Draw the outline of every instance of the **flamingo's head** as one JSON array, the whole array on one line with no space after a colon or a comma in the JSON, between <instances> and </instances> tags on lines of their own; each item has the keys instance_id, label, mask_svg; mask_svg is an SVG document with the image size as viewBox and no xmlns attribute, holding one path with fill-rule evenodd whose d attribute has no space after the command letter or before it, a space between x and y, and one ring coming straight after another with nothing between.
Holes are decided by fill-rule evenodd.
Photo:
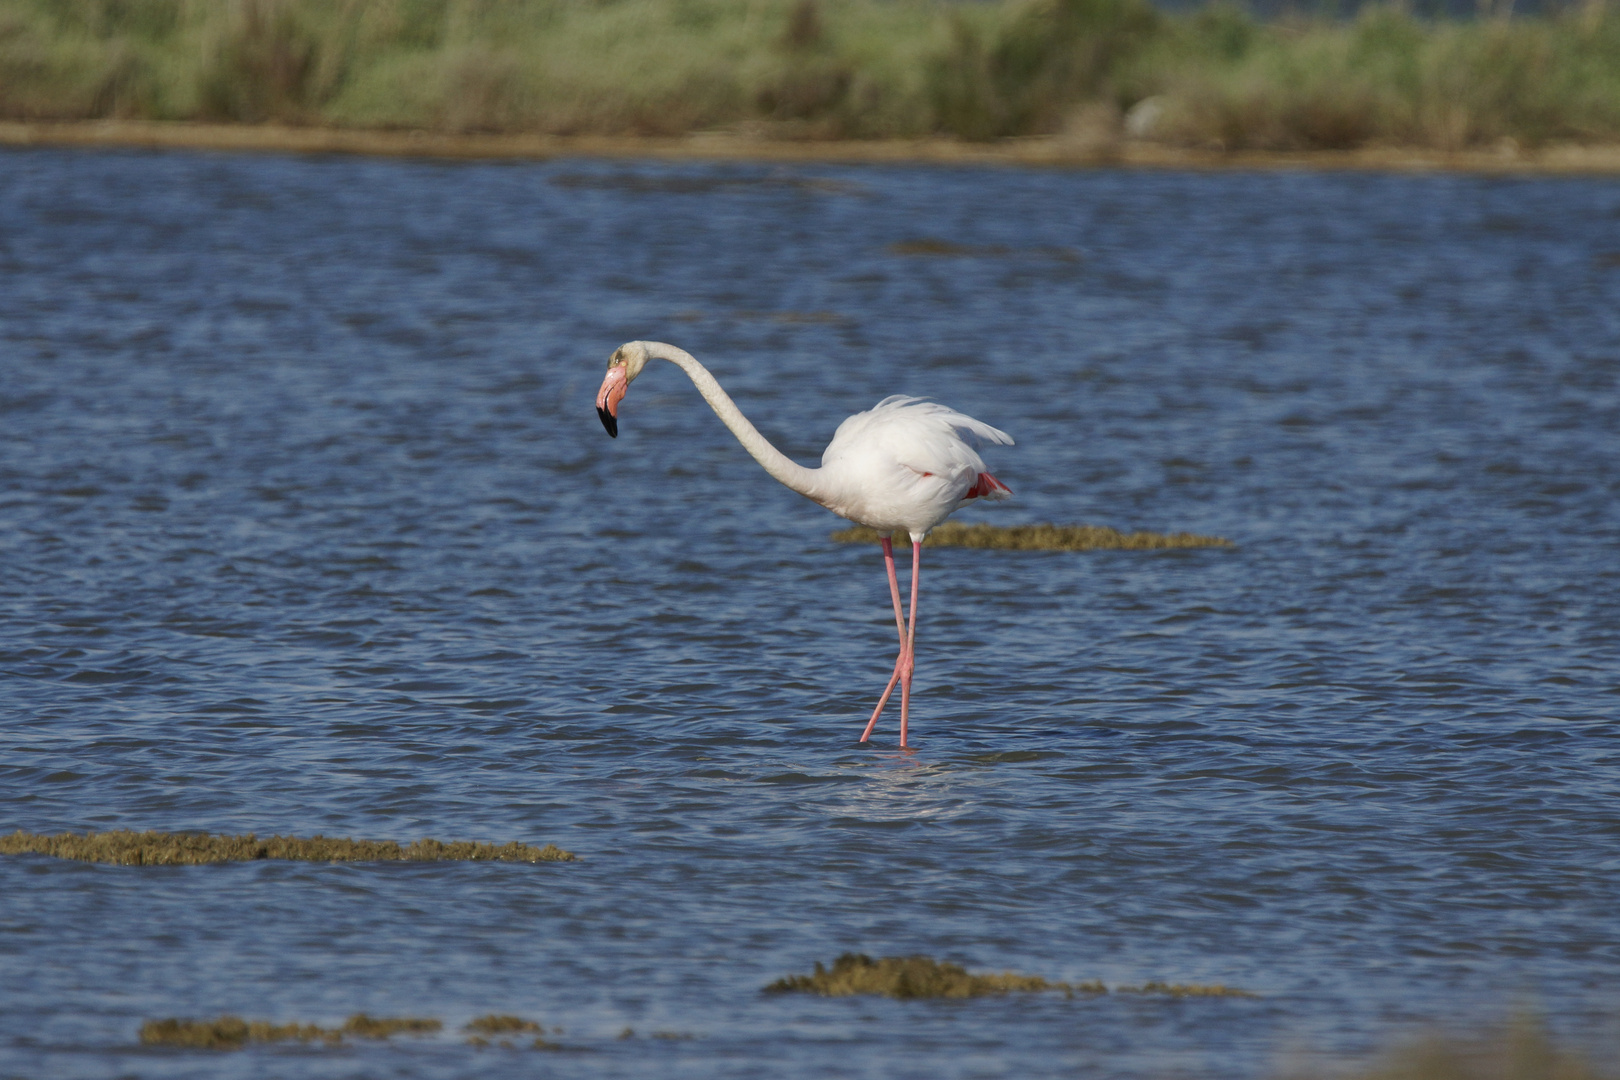
<instances>
[{"instance_id":1,"label":"flamingo's head","mask_svg":"<svg viewBox=\"0 0 1620 1080\"><path fill-rule=\"evenodd\" d=\"M608 434L617 438L617 412L619 404L626 394L630 382L639 375L649 358L646 342L633 341L619 347L609 359L607 373L597 397L597 412Z\"/></svg>"}]
</instances>

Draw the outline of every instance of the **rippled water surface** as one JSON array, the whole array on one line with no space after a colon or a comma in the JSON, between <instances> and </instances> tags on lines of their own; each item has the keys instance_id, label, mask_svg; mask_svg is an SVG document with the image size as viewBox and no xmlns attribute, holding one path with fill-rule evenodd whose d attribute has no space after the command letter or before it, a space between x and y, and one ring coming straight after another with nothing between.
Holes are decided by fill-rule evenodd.
<instances>
[{"instance_id":1,"label":"rippled water surface","mask_svg":"<svg viewBox=\"0 0 1620 1080\"><path fill-rule=\"evenodd\" d=\"M573 865L252 864L147 869L0 858L0 1076L1263 1077L1300 1062L1350 1059L1426 1023L1474 1023L1530 1003L1574 1039L1613 1037L1620 1012L1620 184L1612 180L741 167L571 161L516 165L11 150L0 161L0 830L149 829L555 842L583 856ZM1233 550L1043 554L930 549L925 556L913 754L898 753L891 720L865 748L855 738L893 663L893 625L878 551L828 541L839 521L765 477L672 365L649 367L608 440L591 407L607 353L637 336L671 340L697 354L786 453L813 462L840 418L894 392L929 395L1013 432L1019 445L986 453L1018 499L963 520L1080 522L1230 536ZM1254 999L1030 998L948 1003L762 996L762 985L848 950L914 954L1074 980L1228 983ZM328 1024L358 1011L443 1018L451 1035L378 1047L259 1049L225 1055L138 1049L142 1019L227 1013ZM452 1031L489 1011L543 1019L570 1052L472 1050Z\"/></svg>"}]
</instances>

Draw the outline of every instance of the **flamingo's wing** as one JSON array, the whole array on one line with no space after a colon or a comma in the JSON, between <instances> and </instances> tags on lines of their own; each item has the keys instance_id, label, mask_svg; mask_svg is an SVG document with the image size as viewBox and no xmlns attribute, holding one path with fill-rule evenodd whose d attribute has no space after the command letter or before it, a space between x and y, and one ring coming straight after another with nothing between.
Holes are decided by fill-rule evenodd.
<instances>
[{"instance_id":1,"label":"flamingo's wing","mask_svg":"<svg viewBox=\"0 0 1620 1080\"><path fill-rule=\"evenodd\" d=\"M824 467L855 458L884 458L920 474L954 477L970 471L975 475L984 469L984 462L967 439L1002 445L1014 444L1009 434L941 404L895 394L878 403L873 409L851 416L840 425L822 458Z\"/></svg>"},{"instance_id":2,"label":"flamingo's wing","mask_svg":"<svg viewBox=\"0 0 1620 1080\"><path fill-rule=\"evenodd\" d=\"M944 405L924 399L902 395L891 395L878 403L873 409L862 415L873 417L879 422L906 423L935 428L943 435L960 439L958 432L966 432L977 440L996 445L1014 445L1014 440L1008 433Z\"/></svg>"}]
</instances>

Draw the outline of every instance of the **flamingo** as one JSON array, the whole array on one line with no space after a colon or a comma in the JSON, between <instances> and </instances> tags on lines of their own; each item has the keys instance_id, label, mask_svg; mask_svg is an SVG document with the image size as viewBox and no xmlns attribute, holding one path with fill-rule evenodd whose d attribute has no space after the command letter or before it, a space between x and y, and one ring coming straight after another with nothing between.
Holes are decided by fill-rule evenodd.
<instances>
[{"instance_id":1,"label":"flamingo","mask_svg":"<svg viewBox=\"0 0 1620 1080\"><path fill-rule=\"evenodd\" d=\"M894 670L859 741L868 742L897 682L901 688L900 747L906 748L920 577L920 544L929 532L968 501L1006 499L1012 491L986 471L984 462L962 433L991 444L1012 445L1014 440L1003 431L937 403L901 395L888 396L871 409L848 417L840 424L823 455L821 468L804 467L785 456L758 432L708 370L684 350L661 342L633 341L620 346L609 359L607 373L597 396L597 412L609 436L617 438L618 410L628 388L651 358L669 360L684 370L716 414L766 472L786 486L848 520L874 528L880 535L899 638L899 651ZM897 531L907 532L913 545L909 616L903 616L891 536Z\"/></svg>"}]
</instances>

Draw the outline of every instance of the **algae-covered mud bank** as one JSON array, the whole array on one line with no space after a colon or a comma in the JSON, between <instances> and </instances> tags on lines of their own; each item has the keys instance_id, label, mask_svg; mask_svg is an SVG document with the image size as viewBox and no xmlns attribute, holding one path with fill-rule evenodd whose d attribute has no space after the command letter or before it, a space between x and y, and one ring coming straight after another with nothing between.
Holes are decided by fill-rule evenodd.
<instances>
[{"instance_id":1,"label":"algae-covered mud bank","mask_svg":"<svg viewBox=\"0 0 1620 1080\"><path fill-rule=\"evenodd\" d=\"M418 1040L441 1034L446 1026L440 1019L375 1017L362 1013L349 1016L342 1024L325 1027L318 1024L245 1019L231 1014L211 1019L169 1018L148 1021L139 1026L138 1039L143 1047L188 1050L237 1051L256 1045L286 1043L352 1048L356 1040L382 1041L401 1035L415 1036ZM539 1022L508 1014L488 1014L470 1020L460 1028L461 1041L475 1048L554 1050L570 1049L548 1038L547 1028ZM552 1028L549 1035L561 1035L564 1029Z\"/></svg>"},{"instance_id":2,"label":"algae-covered mud bank","mask_svg":"<svg viewBox=\"0 0 1620 1080\"><path fill-rule=\"evenodd\" d=\"M786 976L764 987L767 993L807 993L834 998L867 995L904 999L960 999L1023 993L1057 992L1067 997L1108 994L1111 988L1096 979L1079 982L1050 981L1041 976L1013 973L972 973L959 965L922 956L872 958L863 954L844 953L828 968L816 961L812 974ZM1160 995L1175 997L1256 997L1251 992L1222 985L1187 984L1150 981L1139 986L1119 985L1112 988L1114 993Z\"/></svg>"},{"instance_id":3,"label":"algae-covered mud bank","mask_svg":"<svg viewBox=\"0 0 1620 1080\"><path fill-rule=\"evenodd\" d=\"M1620 662L1620 321L1620 185L1604 178L556 159L491 161L37 147L0 150L0 835L140 855L141 866L31 853L0 855L0 1076L171 1080L352 1077L758 1080L1264 1080L1293 1076L1543 1080L1614 1060L1620 808L1613 797ZM608 440L591 404L609 353L635 337L671 341L701 357L771 443L809 464L844 418L892 394L929 395L1011 433L993 468L1016 498L952 519L994 545L925 551L909 754L890 728L856 741L893 666L895 625L879 546L828 540L839 520L770 481L670 364L641 374L619 439ZM577 852L574 862L335 859L423 837ZM1088 551L1076 521L1231 539L1232 545ZM1539 1043L1486 1033L1518 1007L1541 1017ZM439 1021L374 1039L347 1022ZM1003 550L1049 533L1082 551ZM213 865L150 866L197 845Z\"/></svg>"},{"instance_id":4,"label":"algae-covered mud bank","mask_svg":"<svg viewBox=\"0 0 1620 1080\"><path fill-rule=\"evenodd\" d=\"M193 1049L241 1049L251 1043L296 1042L303 1043L318 1042L328 1045L343 1043L344 1038L386 1039L398 1034L424 1035L438 1032L444 1027L440 1020L429 1018L377 1018L362 1013L351 1016L340 1026L324 1028L317 1024L277 1023L266 1021L248 1021L236 1016L224 1016L211 1020L171 1018L149 1021L141 1025L138 1038L143 1045Z\"/></svg>"},{"instance_id":5,"label":"algae-covered mud bank","mask_svg":"<svg viewBox=\"0 0 1620 1080\"><path fill-rule=\"evenodd\" d=\"M959 965L925 956L885 957L874 959L864 954L846 953L838 957L829 968L817 961L811 974L786 976L764 987L766 993L807 993L834 998L867 995L904 999L960 999L1023 993L1059 992L1066 997L1108 994L1111 989L1098 979L1079 982L1050 981L1041 976L1013 973L972 973ZM1255 997L1251 992L1222 985L1185 984L1151 981L1139 986L1121 985L1112 988L1115 993L1161 995L1173 997Z\"/></svg>"},{"instance_id":6,"label":"algae-covered mud bank","mask_svg":"<svg viewBox=\"0 0 1620 1080\"><path fill-rule=\"evenodd\" d=\"M1557 1043L1540 1023L1523 1018L1466 1037L1433 1033L1393 1045L1376 1058L1336 1074L1340 1080L1611 1080L1617 1073L1597 1067L1585 1054ZM355 1049L355 1040L385 1040L400 1034L414 1035L417 1045L445 1031L443 1022L432 1018L374 1018L359 1013L337 1026L245 1020L232 1015L210 1020L170 1018L142 1023L138 1033L141 1046L157 1050L239 1051L252 1046L281 1043ZM510 1015L491 1014L471 1020L460 1029L465 1046L484 1048L598 1052L603 1047L587 1044L569 1046L548 1038L543 1024ZM847 993L875 992L899 998L980 996L1019 990L1053 989L1052 983L948 994L911 992L908 984L900 992L856 990ZM696 1038L691 1032L657 1031L648 1036L666 1043ZM1284 1072L1292 1080L1315 1080L1321 1073ZM634 1029L626 1029L615 1038L619 1044L637 1038ZM1220 987L1192 989L1234 993ZM554 1028L551 1035L563 1035L563 1029Z\"/></svg>"},{"instance_id":7,"label":"algae-covered mud bank","mask_svg":"<svg viewBox=\"0 0 1620 1080\"><path fill-rule=\"evenodd\" d=\"M39 835L20 830L0 836L0 855L42 854L61 858L135 866L184 865L269 859L316 862L379 861L474 861L533 862L574 861L577 857L550 844L541 849L512 841L501 845L473 842L443 842L426 838L404 846L392 841L357 841L346 838L273 836L262 840L254 835L220 836L118 830L106 833Z\"/></svg>"},{"instance_id":8,"label":"algae-covered mud bank","mask_svg":"<svg viewBox=\"0 0 1620 1080\"><path fill-rule=\"evenodd\" d=\"M39 126L7 138L307 146L357 151L510 154L624 152L602 136L664 137L642 152L772 157L795 153L780 144L890 140L878 149L840 148L834 157L997 158L1007 161L1189 163L1237 152L1372 151L1360 163L1422 164L1410 151L1451 155L1443 163L1464 167L1615 168L1612 147L1620 141L1620 10L1604 0L1558 7L1555 14L1521 18L1432 19L1401 5L1369 6L1354 18L1292 16L1263 23L1226 2L1169 12L1141 0L1014 0L968 5L924 0L499 0L357 0L252 0L215 4L173 0L0 0L0 117L18 121L179 121L284 126L238 137L199 128L158 133L130 125L93 132ZM957 144L1039 139L985 153ZM670 139L700 132L719 136L696 145Z\"/></svg>"},{"instance_id":9,"label":"algae-covered mud bank","mask_svg":"<svg viewBox=\"0 0 1620 1080\"><path fill-rule=\"evenodd\" d=\"M1335 1073L1339 1080L1612 1080L1616 1072L1599 1068L1585 1055L1552 1039L1542 1024L1526 1017L1463 1036L1433 1032L1392 1045L1377 1057ZM228 1015L209 1020L171 1018L144 1022L137 1033L141 1046L154 1050L237 1051L272 1043L354 1050L359 1039L376 1042L407 1034L420 1050L442 1052L446 1025L434 1018L377 1018L358 1014L335 1026L250 1020ZM571 1051L595 1054L614 1048L608 1043L568 1045L554 1040L565 1029L547 1029L540 1023L512 1015L492 1014L472 1019L458 1030L463 1044L477 1049ZM945 995L930 984L920 993L866 990L834 991L835 995L875 992L905 999L973 996L1055 988L1052 984L1008 986ZM665 1044L700 1038L692 1032L654 1031L646 1036ZM1324 1074L1284 1070L1279 1074L1294 1080L1314 1080ZM626 1028L613 1041L621 1045L638 1037L634 1029ZM1191 989L1217 992L1213 996L1244 996L1217 986ZM589 1063L599 1069L612 1064L593 1057ZM488 1068L487 1058L473 1057L480 1069ZM801 988L773 986L767 992Z\"/></svg>"},{"instance_id":10,"label":"algae-covered mud bank","mask_svg":"<svg viewBox=\"0 0 1620 1080\"><path fill-rule=\"evenodd\" d=\"M1047 981L1044 977L1012 973L969 973L963 966L923 956L872 958L863 954L845 953L836 959L829 970L817 961L811 974L786 976L764 987L767 993L808 993L830 997L871 995L902 999L938 998L956 999L1015 993L1060 992L1072 997L1076 993L1106 993L1106 989L1100 982L1072 983Z\"/></svg>"}]
</instances>

